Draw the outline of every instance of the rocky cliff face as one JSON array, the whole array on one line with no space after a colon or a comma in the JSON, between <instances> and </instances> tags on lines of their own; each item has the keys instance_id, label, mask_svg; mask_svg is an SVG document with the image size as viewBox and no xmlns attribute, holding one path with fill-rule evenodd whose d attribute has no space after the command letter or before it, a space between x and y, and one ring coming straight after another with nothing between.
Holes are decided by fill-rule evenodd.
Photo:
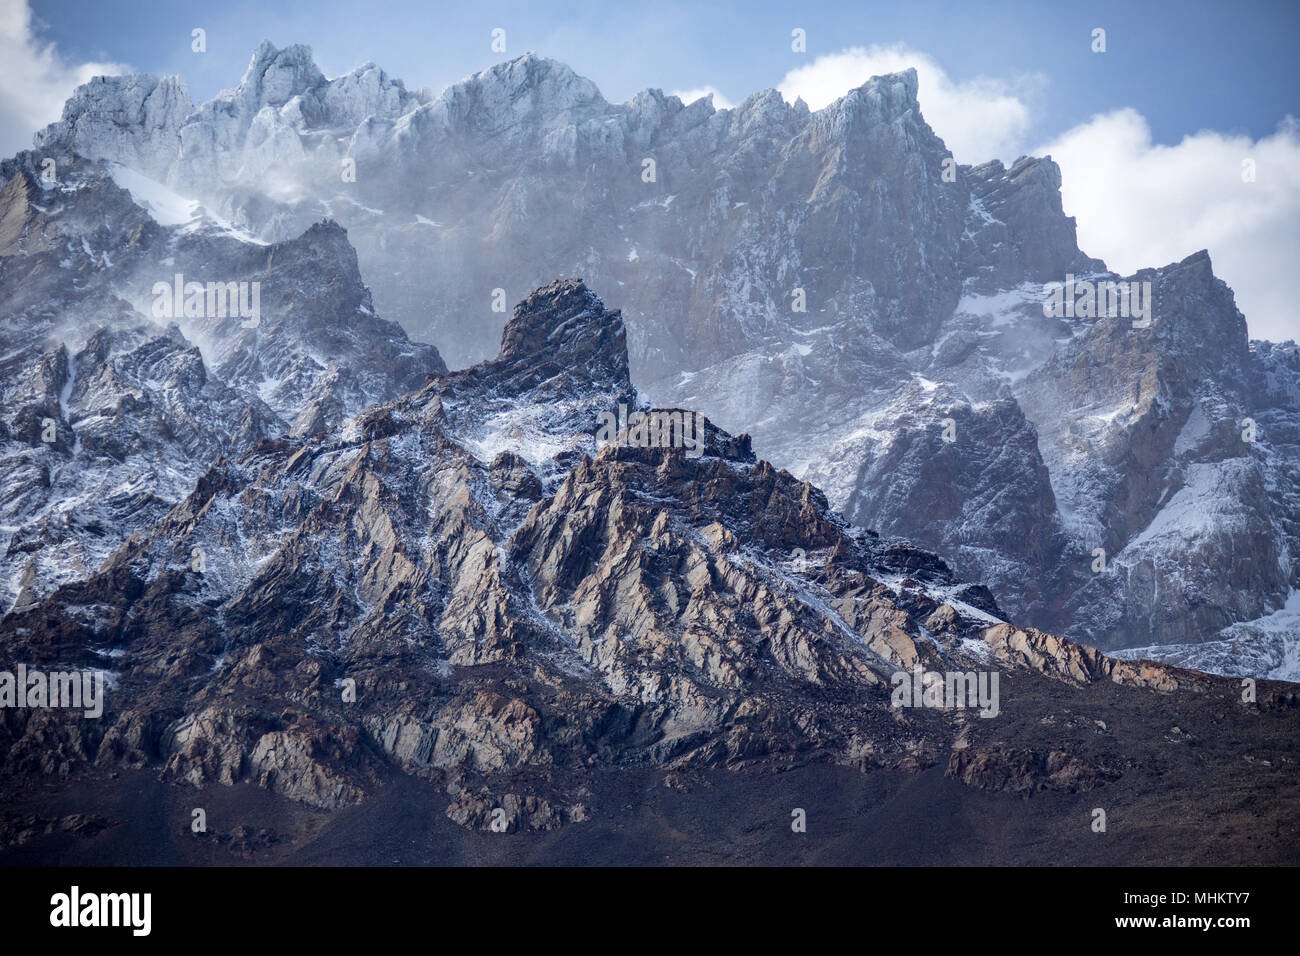
<instances>
[{"instance_id":1,"label":"rocky cliff face","mask_svg":"<svg viewBox=\"0 0 1300 956\"><path fill-rule=\"evenodd\" d=\"M303 46L277 51L265 44L256 51L240 86L188 114L137 130L169 163L144 169L270 241L296 232L326 214L347 223L366 271L385 272L379 307L423 336L446 343L454 365L484 358L494 347L505 317L491 311L492 289L582 268L605 285L623 287L633 315L632 366L646 381L704 365L785 334L799 319L789 311L793 288L804 288L811 313L851 316L906 348L927 340L960 298L965 227L978 194L1040 225L1016 239L1032 249L1029 266L1047 275L1087 262L1074 248L1072 223L1061 215L1050 160L948 183L939 178L948 152L919 115L914 72L874 80L817 115L769 90L726 112L648 90L624 104L607 104L594 85L560 64L531 54L499 65L421 102L369 65L331 82L322 77ZM141 77L82 93L69 102L64 119L38 137L38 148L124 161L127 151L97 118L131 111L134 93L152 81ZM526 242L525 230L542 229L547 240ZM1024 272L1024 266L1003 256L1004 272ZM344 181L343 161L355 164L355 182ZM482 317L467 329L464 316Z\"/></svg>"},{"instance_id":2,"label":"rocky cliff face","mask_svg":"<svg viewBox=\"0 0 1300 956\"><path fill-rule=\"evenodd\" d=\"M437 344L459 366L490 355L502 331L504 302L557 274L579 274L620 296L633 380L659 404L700 408L723 427L751 432L758 453L822 488L849 520L945 553L963 579L984 581L1016 618L1093 643L1233 673L1293 675L1300 627L1293 607L1300 571L1289 544L1300 521L1292 344L1249 343L1243 318L1204 254L1131 278L1154 283L1153 325L1142 330L1121 319L1043 317L1043 284L1069 275L1118 279L1080 251L1059 200L1060 170L1045 157L959 168L920 114L914 73L876 78L816 114L768 90L727 111L649 91L616 105L562 64L529 54L466 79L434 97L407 89L372 64L327 80L304 48L261 45L239 85L205 104L192 104L180 78L103 78L81 88L30 153L8 162L0 239L23 253L92 260L83 310L114 300L148 315L153 283L175 273L261 282L267 321L254 330L226 317L175 318L219 382L258 399L294 435L333 428L369 403L418 386L442 361L378 314ZM63 581L89 572L102 553L50 565L35 580ZM42 288L32 273L12 282L20 328L32 325L26 290ZM42 221L50 194L66 197L57 229ZM166 502L209 463L200 450ZM39 177L39 164L54 158L60 173L55 191ZM11 563L7 596L16 597L25 568ZM60 344L44 325L41 356ZM25 531L9 551L33 547Z\"/></svg>"},{"instance_id":3,"label":"rocky cliff face","mask_svg":"<svg viewBox=\"0 0 1300 956\"><path fill-rule=\"evenodd\" d=\"M936 554L852 526L833 511L821 490L754 456L749 439L706 423L701 454L621 440L598 446L598 414L635 401L622 318L579 281L563 279L534 291L516 307L495 360L433 378L423 388L369 407L332 432L269 438L217 461L164 517L143 527L93 574L0 621L0 666L78 665L111 670L111 692L101 721L6 708L0 715L6 781L56 771L71 785L140 767L177 786L213 789L249 783L311 807L335 810L369 800L395 777L420 781L450 820L472 830L546 830L619 814L593 782L595 770L658 771L670 788L692 789L710 769L771 771L831 763L869 774L937 773L965 787L1017 800L1036 793L1133 795L1183 763L1227 785L1241 754L1164 747L1167 719L1124 718L1122 745L1103 730L1117 715L1177 711L1181 723L1250 727L1267 746L1274 787L1295 788L1295 697L1289 684L1261 682L1257 699L1244 705L1237 682L1144 661L1126 662L1008 620L986 588L963 583ZM896 706L896 674L916 669L1000 674L1007 683L988 720L968 708ZM1059 714L1061 693L1076 693L1096 722Z\"/></svg>"},{"instance_id":4,"label":"rocky cliff face","mask_svg":"<svg viewBox=\"0 0 1300 956\"><path fill-rule=\"evenodd\" d=\"M267 246L250 240L200 209L119 166L108 169L75 156L57 158L55 179L48 182L36 154L25 153L0 165L0 288L6 305L0 320L4 407L0 435L0 502L6 534L0 554L0 597L6 612L94 571L132 532L159 518L186 495L211 463L275 435L329 430L376 400L394 396L446 369L434 347L410 342L397 324L376 317L344 231L334 223L321 223L295 239ZM236 287L218 310L208 308L210 283ZM198 298L170 295L178 278L204 287ZM247 319L239 310L241 285L250 305L256 286L258 313Z\"/></svg>"},{"instance_id":5,"label":"rocky cliff face","mask_svg":"<svg viewBox=\"0 0 1300 956\"><path fill-rule=\"evenodd\" d=\"M701 408L722 426L750 432L760 454L825 488L831 503L856 523L904 535L950 556L962 576L986 582L1019 617L1107 648L1136 647L1234 673L1291 674L1300 628L1285 607L1300 582L1288 542L1298 519L1294 429L1300 413L1293 391L1277 387L1280 346L1249 343L1243 318L1204 254L1132 277L1154 285L1153 325L1139 330L1123 319L1044 317L1044 285L1069 276L1120 280L1077 248L1073 221L1061 211L1059 169L1046 157L960 168L919 113L915 73L876 78L816 114L768 90L727 111L649 91L616 105L562 64L529 54L474 75L435 96L410 92L371 64L328 81L304 48L262 45L237 88L192 107L178 78L122 77L84 86L36 144L42 153L71 153L123 163L204 204L232 228L268 244L294 239L324 217L345 225L379 312L440 347L457 367L490 355L504 326L504 303L556 275L579 273L618 296L626 318L630 369L641 390L663 404ZM1244 418L1259 424L1250 442L1241 441ZM1100 547L1107 570L1092 571Z\"/></svg>"}]
</instances>

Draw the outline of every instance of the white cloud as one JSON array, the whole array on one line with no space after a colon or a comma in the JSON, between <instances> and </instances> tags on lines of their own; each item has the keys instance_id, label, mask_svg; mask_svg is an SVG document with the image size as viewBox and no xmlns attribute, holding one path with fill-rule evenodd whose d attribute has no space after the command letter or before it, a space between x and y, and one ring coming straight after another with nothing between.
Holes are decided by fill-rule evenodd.
<instances>
[{"instance_id":1,"label":"white cloud","mask_svg":"<svg viewBox=\"0 0 1300 956\"><path fill-rule=\"evenodd\" d=\"M812 110L821 109L874 76L915 68L918 76L918 100L924 117L961 163L977 164L996 158L1006 161L1016 159L1030 124L1030 101L1044 81L1037 75L1010 80L982 77L955 83L931 57L901 45L884 46L874 45L868 48L856 47L817 57L812 63L788 72L777 88L790 103L801 97Z\"/></svg>"},{"instance_id":2,"label":"white cloud","mask_svg":"<svg viewBox=\"0 0 1300 956\"><path fill-rule=\"evenodd\" d=\"M54 45L39 43L32 30L32 13L27 0L0 0L0 156L9 156L22 149L31 148L33 133L60 117L63 103L77 86L90 80L93 76L125 72L127 68L120 64L104 63L69 64L61 57Z\"/></svg>"},{"instance_id":3,"label":"white cloud","mask_svg":"<svg viewBox=\"0 0 1300 956\"><path fill-rule=\"evenodd\" d=\"M689 104L701 98L712 94L714 107L718 109L730 109L735 105L723 94L710 84L706 86L684 90L673 90L668 94L679 97L684 104Z\"/></svg>"},{"instance_id":4,"label":"white cloud","mask_svg":"<svg viewBox=\"0 0 1300 956\"><path fill-rule=\"evenodd\" d=\"M1080 247L1118 272L1129 274L1142 267L1163 265L1208 248L1216 275L1230 284L1254 338L1300 339L1300 320L1295 309L1300 297L1300 128L1294 117L1287 116L1274 133L1259 140L1202 130L1173 146L1154 145L1147 119L1131 108L1096 116L1033 152L1050 155L1062 168L1064 209L1077 218ZM1254 159L1256 182L1242 181L1242 160Z\"/></svg>"}]
</instances>

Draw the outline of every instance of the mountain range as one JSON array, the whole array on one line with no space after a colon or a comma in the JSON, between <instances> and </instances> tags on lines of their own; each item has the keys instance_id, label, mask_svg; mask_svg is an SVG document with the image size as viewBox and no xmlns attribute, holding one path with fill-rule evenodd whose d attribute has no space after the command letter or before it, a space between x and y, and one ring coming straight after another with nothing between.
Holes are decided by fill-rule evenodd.
<instances>
[{"instance_id":1,"label":"mountain range","mask_svg":"<svg viewBox=\"0 0 1300 956\"><path fill-rule=\"evenodd\" d=\"M673 858L704 863L712 852L677 840L701 820L742 858L786 859L756 834L817 798L844 835L824 858L842 860L865 838L884 860L915 862L922 843L947 860L1040 861L1043 831L1077 861L1142 862L1147 844L1171 861L1288 859L1294 848L1296 674L1300 673L1300 607L1291 549L1300 519L1300 356L1294 343L1256 342L1206 253L1123 277L1079 251L1051 158L960 166L920 115L914 71L875 78L819 112L767 90L726 111L649 90L617 105L562 64L527 54L429 96L368 65L327 80L304 47L264 44L237 87L195 106L180 77L101 77L80 88L30 150L0 163L0 366L5 369L0 461L0 667L79 668L109 681L108 710L99 722L52 710L0 709L7 798L0 853L93 862L139 839L150 861L193 861L221 853L304 861L380 832L347 811L380 806L374 821L423 813L431 795L461 859L536 851L487 847L493 831L553 833L560 856L616 835L630 860L668 839ZM619 409L705 415L702 452L596 439L599 416ZM1047 317L1051 283L1149 282L1150 323L1119 316ZM996 712L897 704L899 673L1001 676ZM187 822L195 786L207 801L236 801L241 822L195 844ZM1146 841L1100 844L1087 815L1107 806ZM860 803L913 842L864 835ZM930 837L915 832L916 813L942 807L948 821ZM150 827L132 801L156 807L167 828Z\"/></svg>"},{"instance_id":2,"label":"mountain range","mask_svg":"<svg viewBox=\"0 0 1300 956\"><path fill-rule=\"evenodd\" d=\"M345 226L377 311L460 367L492 356L511 302L557 276L577 275L618 301L627 322L630 365L639 390L659 403L696 407L727 429L750 432L761 455L818 485L851 521L943 552L966 577L986 583L1019 618L1108 650L1133 649L1222 673L1297 676L1297 452L1300 358L1294 343L1250 342L1244 318L1204 252L1133 277L1116 277L1077 248L1074 221L1061 212L1059 168L1047 158L959 167L920 114L914 71L874 79L817 113L767 90L726 111L649 90L617 105L564 65L530 54L498 65L432 96L410 92L372 64L327 81L305 47L261 45L239 86L195 107L178 77L104 77L77 91L59 122L36 136L37 152L115 162L192 200L256 242L288 242L326 218ZM1045 286L1068 278L1151 282L1153 301L1148 329L1117 318L1045 318ZM942 441L946 419L955 422L955 442Z\"/></svg>"}]
</instances>

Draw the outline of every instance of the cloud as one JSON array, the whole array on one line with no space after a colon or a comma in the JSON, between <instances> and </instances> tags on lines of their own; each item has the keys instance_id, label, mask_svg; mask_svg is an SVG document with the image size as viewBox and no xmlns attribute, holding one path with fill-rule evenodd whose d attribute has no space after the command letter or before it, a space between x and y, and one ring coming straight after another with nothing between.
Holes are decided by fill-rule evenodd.
<instances>
[{"instance_id":1,"label":"cloud","mask_svg":"<svg viewBox=\"0 0 1300 956\"><path fill-rule=\"evenodd\" d=\"M31 10L27 0L0 0L0 156L9 156L22 149L30 148L34 132L60 117L63 103L77 86L88 81L94 76L126 72L128 68L120 64L94 63L71 64L65 61L53 44L42 44L33 34Z\"/></svg>"},{"instance_id":2,"label":"cloud","mask_svg":"<svg viewBox=\"0 0 1300 956\"><path fill-rule=\"evenodd\" d=\"M710 84L702 87L685 90L673 90L668 94L676 96L685 104L689 104L705 96L712 95L715 108L720 109L730 109L735 105L723 94Z\"/></svg>"},{"instance_id":3,"label":"cloud","mask_svg":"<svg viewBox=\"0 0 1300 956\"><path fill-rule=\"evenodd\" d=\"M801 97L811 109L818 110L875 76L915 67L918 77L918 98L923 116L961 163L978 164L998 157L1008 162L1017 158L1031 122L1030 102L1045 81L1041 76L1029 75L1013 80L982 77L955 83L931 57L898 44L890 46L855 47L817 57L812 63L788 72L777 88L790 103Z\"/></svg>"},{"instance_id":4,"label":"cloud","mask_svg":"<svg viewBox=\"0 0 1300 956\"><path fill-rule=\"evenodd\" d=\"M1147 119L1131 108L1098 115L1033 152L1050 155L1062 168L1064 209L1077 218L1080 247L1125 275L1143 267L1163 265L1208 248L1217 275L1231 285L1254 338L1300 339L1300 322L1294 306L1300 299L1300 187L1300 123L1288 115L1274 133L1259 140L1207 131L1188 136L1175 146L1154 145ZM1243 182L1243 161L1254 160L1255 182Z\"/></svg>"}]
</instances>

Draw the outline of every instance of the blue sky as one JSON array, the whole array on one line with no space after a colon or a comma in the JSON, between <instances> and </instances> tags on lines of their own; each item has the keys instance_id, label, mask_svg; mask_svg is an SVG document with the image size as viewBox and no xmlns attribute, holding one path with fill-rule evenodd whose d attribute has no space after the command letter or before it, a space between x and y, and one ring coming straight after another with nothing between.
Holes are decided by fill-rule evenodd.
<instances>
[{"instance_id":1,"label":"blue sky","mask_svg":"<svg viewBox=\"0 0 1300 956\"><path fill-rule=\"evenodd\" d=\"M1049 153L1062 168L1064 209L1078 220L1080 247L1123 274L1177 260L1208 248L1217 273L1231 285L1256 337L1300 338L1300 115L1300 0L1064 2L764 2L480 2L465 4L339 0L231 0L211 4L167 0L0 0L0 156L30 144L31 132L56 118L70 90L97 72L181 73L196 103L237 84L258 42L309 44L326 76L338 75L370 59L411 87L438 90L472 73L529 50L564 61L617 103L650 86L691 97L711 90L719 107L772 87L817 109L878 73L916 65L922 113L962 163ZM197 26L206 29L207 53L192 53L189 33ZM806 31L806 53L791 51L791 30ZM1092 30L1106 30L1106 53L1092 52ZM491 50L491 32L506 30L506 53ZM1240 171L1247 160L1257 173L1248 183Z\"/></svg>"}]
</instances>

